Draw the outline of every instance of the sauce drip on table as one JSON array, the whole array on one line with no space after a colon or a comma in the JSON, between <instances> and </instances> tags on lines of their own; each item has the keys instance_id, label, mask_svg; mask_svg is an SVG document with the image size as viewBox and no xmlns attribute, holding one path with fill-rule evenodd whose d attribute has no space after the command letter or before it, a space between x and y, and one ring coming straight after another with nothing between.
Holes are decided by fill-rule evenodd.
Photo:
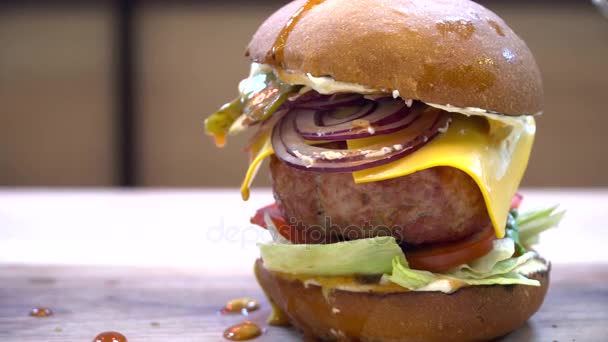
<instances>
[{"instance_id":1,"label":"sauce drip on table","mask_svg":"<svg viewBox=\"0 0 608 342\"><path fill-rule=\"evenodd\" d=\"M272 47L268 52L266 56L265 63L270 64L275 64L280 66L283 64L284 56L284 48L290 34L293 30L304 14L314 7L325 1L326 0L307 0L290 18L283 27L276 39Z\"/></svg>"},{"instance_id":2,"label":"sauce drip on table","mask_svg":"<svg viewBox=\"0 0 608 342\"><path fill-rule=\"evenodd\" d=\"M126 337L122 334L117 332L111 331L107 331L109 332L104 332L99 334L94 338L93 342L128 342Z\"/></svg>"},{"instance_id":3,"label":"sauce drip on table","mask_svg":"<svg viewBox=\"0 0 608 342\"><path fill-rule=\"evenodd\" d=\"M37 307L30 310L29 315L33 317L43 318L44 317L48 317L53 315L53 311L49 308L43 307Z\"/></svg>"},{"instance_id":4,"label":"sauce drip on table","mask_svg":"<svg viewBox=\"0 0 608 342\"><path fill-rule=\"evenodd\" d=\"M232 326L225 330L223 335L226 339L234 341L243 341L252 339L257 337L261 335L262 331L254 322L246 321Z\"/></svg>"},{"instance_id":5,"label":"sauce drip on table","mask_svg":"<svg viewBox=\"0 0 608 342\"><path fill-rule=\"evenodd\" d=\"M220 312L224 315L229 314L240 314L247 315L251 312L258 310L260 306L258 301L250 298L236 298L228 301L224 307Z\"/></svg>"}]
</instances>

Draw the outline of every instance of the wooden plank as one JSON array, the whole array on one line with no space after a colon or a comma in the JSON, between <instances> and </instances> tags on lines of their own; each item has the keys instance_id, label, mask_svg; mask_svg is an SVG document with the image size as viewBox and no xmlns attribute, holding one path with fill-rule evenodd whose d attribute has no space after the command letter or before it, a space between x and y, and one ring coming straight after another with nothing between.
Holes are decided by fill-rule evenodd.
<instances>
[{"instance_id":1,"label":"wooden plank","mask_svg":"<svg viewBox=\"0 0 608 342\"><path fill-rule=\"evenodd\" d=\"M251 273L231 276L203 273L194 269L73 266L38 266L0 265L0 341L90 341L100 331L114 330L122 332L131 341L222 341L221 333L228 326L246 318L239 316L220 316L217 310L230 298L248 296L262 300L262 310L252 313L247 319L262 324L268 312L268 306ZM504 341L602 341L608 334L606 323L608 319L608 264L560 264L553 267L551 289L542 308L525 326L503 339ZM291 329L269 327L257 341L299 341L301 337ZM48 306L56 313L50 318L28 317L29 310L37 306ZM108 247L98 249L92 248L91 253L120 253Z\"/></svg>"}]
</instances>

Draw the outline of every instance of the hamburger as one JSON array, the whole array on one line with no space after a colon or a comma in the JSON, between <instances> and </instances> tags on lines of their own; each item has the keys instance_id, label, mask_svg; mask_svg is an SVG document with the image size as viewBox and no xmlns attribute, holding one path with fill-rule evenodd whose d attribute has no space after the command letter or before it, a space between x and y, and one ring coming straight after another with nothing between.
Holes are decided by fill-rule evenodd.
<instances>
[{"instance_id":1,"label":"hamburger","mask_svg":"<svg viewBox=\"0 0 608 342\"><path fill-rule=\"evenodd\" d=\"M219 146L225 145L227 135L250 131L249 164L240 192L247 201L250 186L263 161L268 158L275 202L257 211L251 221L269 230L274 241L260 244L261 257L255 264L255 274L273 307L270 324L291 324L306 336L324 340L389 341L484 341L504 335L520 326L540 308L549 284L550 264L531 248L541 232L558 224L564 213L555 207L519 213L522 197L517 191L527 165L535 135L535 117L542 113L542 83L538 67L527 45L493 12L469 0L312 0L291 2L269 17L255 33L245 53L252 61L251 74L239 84L239 95L205 120L205 128Z\"/></svg>"}]
</instances>

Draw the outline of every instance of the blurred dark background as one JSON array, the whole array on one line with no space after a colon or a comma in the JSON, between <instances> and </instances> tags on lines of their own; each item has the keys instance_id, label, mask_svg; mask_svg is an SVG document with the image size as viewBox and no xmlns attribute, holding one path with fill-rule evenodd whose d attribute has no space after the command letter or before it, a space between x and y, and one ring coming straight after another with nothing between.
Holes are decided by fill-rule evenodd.
<instances>
[{"instance_id":1,"label":"blurred dark background","mask_svg":"<svg viewBox=\"0 0 608 342\"><path fill-rule=\"evenodd\" d=\"M224 150L215 149L203 132L203 118L236 94L237 82L248 74L249 61L244 57L244 49L255 29L270 14L287 1L0 1L0 186L194 186L199 187L238 186L246 168L246 156L241 152L247 137L232 138ZM501 16L528 43L542 69L546 96L545 115L538 119L538 136L524 186L608 186L608 20L588 1L495 1L482 2ZM269 185L266 175L257 179L257 185Z\"/></svg>"}]
</instances>

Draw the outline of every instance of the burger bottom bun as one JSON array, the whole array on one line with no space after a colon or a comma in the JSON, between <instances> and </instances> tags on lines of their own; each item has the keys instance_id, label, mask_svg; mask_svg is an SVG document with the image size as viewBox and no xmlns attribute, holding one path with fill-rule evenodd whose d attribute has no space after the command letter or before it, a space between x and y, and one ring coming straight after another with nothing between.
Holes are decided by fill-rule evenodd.
<instances>
[{"instance_id":1,"label":"burger bottom bun","mask_svg":"<svg viewBox=\"0 0 608 342\"><path fill-rule=\"evenodd\" d=\"M305 286L300 280L286 278L264 268L262 259L258 259L255 266L258 281L271 301L286 313L292 325L303 332L306 337L314 337L324 341L347 341L376 342L411 341L485 341L502 336L518 328L539 309L547 292L549 281L549 271L536 273L528 277L540 281L541 286L511 285L474 286L462 288L450 295L439 292L409 292L389 293L355 292L336 290L324 293L321 287L312 285Z\"/></svg>"}]
</instances>

